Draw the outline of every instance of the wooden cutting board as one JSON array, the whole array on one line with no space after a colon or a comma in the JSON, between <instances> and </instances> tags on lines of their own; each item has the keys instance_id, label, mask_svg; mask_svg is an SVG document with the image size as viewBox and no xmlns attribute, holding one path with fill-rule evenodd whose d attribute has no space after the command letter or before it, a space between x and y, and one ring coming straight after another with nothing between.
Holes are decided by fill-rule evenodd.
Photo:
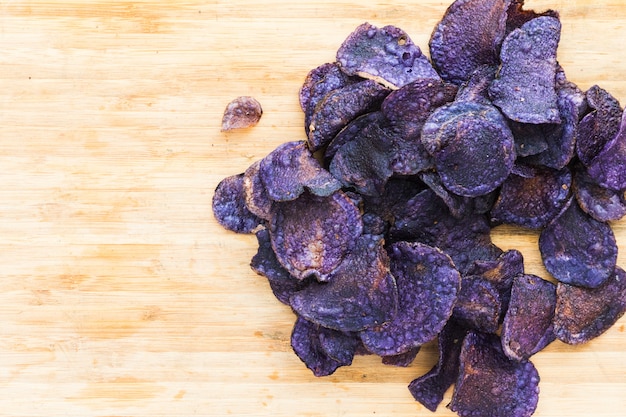
<instances>
[{"instance_id":1,"label":"wooden cutting board","mask_svg":"<svg viewBox=\"0 0 626 417\"><path fill-rule=\"evenodd\" d=\"M360 357L328 378L316 379L290 350L289 339L294 317L290 310L273 299L266 282L247 267L256 247L255 237L227 232L217 225L210 210L213 189L222 177L240 172L284 141L303 139L303 117L298 106L298 88L309 69L334 59L335 49L360 22L402 27L424 48L448 1L293 1L277 0L141 1L0 1L0 113L2 144L0 166L0 416L425 416L433 415L412 399L405 386L436 362L436 346L428 344L409 368L384 367L375 357ZM626 316L605 334L587 345L572 347L556 342L533 359L541 375L541 394L536 416L623 416L626 409ZM597 82L626 104L626 53L623 46L626 4L623 0L577 1L528 1L528 8L560 10L564 28L558 56L570 79L585 89ZM257 127L236 133L220 133L220 121L225 104L238 95L255 95L266 112ZM504 249L517 248L524 253L527 271L545 276L536 247L538 234L502 227L494 232L494 241ZM613 224L620 251L618 263L626 267L626 221ZM455 415L444 407L451 395L449 391L436 416Z\"/></svg>"}]
</instances>

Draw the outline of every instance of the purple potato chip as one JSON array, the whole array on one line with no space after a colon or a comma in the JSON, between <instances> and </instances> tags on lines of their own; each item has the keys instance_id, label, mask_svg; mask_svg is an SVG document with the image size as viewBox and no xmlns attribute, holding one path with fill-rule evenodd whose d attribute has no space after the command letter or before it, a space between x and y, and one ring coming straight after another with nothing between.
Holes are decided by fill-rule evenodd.
<instances>
[{"instance_id":1,"label":"purple potato chip","mask_svg":"<svg viewBox=\"0 0 626 417\"><path fill-rule=\"evenodd\" d=\"M381 194L387 181L392 175L393 139L376 122L372 122L361 130L355 140L346 143L337 150L330 164L329 170L334 177L340 181L343 186L353 188L359 193L365 195L377 195Z\"/></svg>"},{"instance_id":2,"label":"purple potato chip","mask_svg":"<svg viewBox=\"0 0 626 417\"><path fill-rule=\"evenodd\" d=\"M595 219L602 222L615 221L620 220L626 213L626 197L625 192L621 192L608 189L597 184L588 174L585 168L580 165L575 172L573 184L573 191L577 201L581 209Z\"/></svg>"},{"instance_id":3,"label":"purple potato chip","mask_svg":"<svg viewBox=\"0 0 626 417\"><path fill-rule=\"evenodd\" d=\"M516 155L519 157L525 157L539 154L549 149L549 145L545 136L545 124L533 124L516 122L511 120L509 124L515 140Z\"/></svg>"},{"instance_id":4,"label":"purple potato chip","mask_svg":"<svg viewBox=\"0 0 626 417\"><path fill-rule=\"evenodd\" d=\"M295 200L306 190L315 195L324 197L332 194L341 188L341 184L329 172L325 170L313 156L304 141L294 141L281 144L260 162L259 175L271 200L281 202Z\"/></svg>"},{"instance_id":5,"label":"purple potato chip","mask_svg":"<svg viewBox=\"0 0 626 417\"><path fill-rule=\"evenodd\" d=\"M588 167L588 172L590 176L602 186L613 190L620 191L626 190L626 112L624 112L622 118L620 129L617 134L592 161Z\"/></svg>"},{"instance_id":6,"label":"purple potato chip","mask_svg":"<svg viewBox=\"0 0 626 417\"><path fill-rule=\"evenodd\" d=\"M500 108L507 117L518 122L535 124L544 123L560 123L560 118L557 100L555 80L557 67L556 51L560 36L561 25L557 17L542 16L533 19L511 32L504 40L500 56L502 63L497 77L490 86L490 94L495 105Z\"/></svg>"},{"instance_id":7,"label":"purple potato chip","mask_svg":"<svg viewBox=\"0 0 626 417\"><path fill-rule=\"evenodd\" d=\"M493 283L478 276L464 276L461 283L461 288L451 318L461 325L469 329L476 330L487 333L494 333L498 329L501 310L502 310L500 293Z\"/></svg>"},{"instance_id":8,"label":"purple potato chip","mask_svg":"<svg viewBox=\"0 0 626 417\"><path fill-rule=\"evenodd\" d=\"M257 252L253 257L250 264L252 270L258 274L267 278L271 289L276 298L283 303L289 305L289 299L294 293L303 289L310 283L310 280L300 280L294 277L279 263L271 246L271 241L268 229L261 229L256 234L259 247Z\"/></svg>"},{"instance_id":9,"label":"purple potato chip","mask_svg":"<svg viewBox=\"0 0 626 417\"><path fill-rule=\"evenodd\" d=\"M325 146L351 121L359 116L377 109L390 90L371 80L364 80L332 91L326 95L315 107L308 125L308 146L313 151L317 151Z\"/></svg>"},{"instance_id":10,"label":"purple potato chip","mask_svg":"<svg viewBox=\"0 0 626 417\"><path fill-rule=\"evenodd\" d=\"M544 266L559 281L568 284L591 288L600 287L612 274L616 264L617 254L617 247L614 233L608 224L595 220L581 210L572 196L566 204L560 215L547 225L540 235L539 242L539 247Z\"/></svg>"},{"instance_id":11,"label":"purple potato chip","mask_svg":"<svg viewBox=\"0 0 626 417\"><path fill-rule=\"evenodd\" d=\"M261 164L261 160L258 160L248 167L244 173L243 180L243 186L246 206L250 212L265 220L269 220L271 216L271 211L273 202L268 194L259 174Z\"/></svg>"},{"instance_id":12,"label":"purple potato chip","mask_svg":"<svg viewBox=\"0 0 626 417\"><path fill-rule=\"evenodd\" d=\"M549 16L559 18L558 12L554 10L549 10L539 13L533 10L529 10L523 9L524 4L524 0L512 0L507 13L507 20L506 24L507 30L507 34L515 29L519 28L524 24L531 20L541 16Z\"/></svg>"},{"instance_id":13,"label":"purple potato chip","mask_svg":"<svg viewBox=\"0 0 626 417\"><path fill-rule=\"evenodd\" d=\"M350 122L333 138L324 151L324 161L327 166L329 166L332 159L340 148L347 143L355 140L360 136L362 131L367 128L369 129L368 125L375 124L381 126L387 122L381 111L374 111L360 116Z\"/></svg>"},{"instance_id":14,"label":"purple potato chip","mask_svg":"<svg viewBox=\"0 0 626 417\"><path fill-rule=\"evenodd\" d=\"M392 89L398 89L409 83L421 78L440 78L428 59L403 30L393 26L378 28L368 23L363 23L355 29L342 44L337 52L336 58L342 69L347 75L354 75L373 80Z\"/></svg>"},{"instance_id":15,"label":"purple potato chip","mask_svg":"<svg viewBox=\"0 0 626 417\"><path fill-rule=\"evenodd\" d=\"M440 333L438 338L439 358L437 364L429 371L425 374L413 380L408 387L410 392L414 398L431 411L435 412L438 406L442 401L445 393L450 386L454 383L458 376L459 372L459 357L463 340L468 330L450 320Z\"/></svg>"},{"instance_id":16,"label":"purple potato chip","mask_svg":"<svg viewBox=\"0 0 626 417\"><path fill-rule=\"evenodd\" d=\"M461 278L450 257L437 248L418 243L399 242L392 245L389 250L391 272L396 279L399 296L397 313L392 320L379 326L373 327L361 332L361 338L366 348L374 353L383 356L399 355L433 340L441 330L451 315L460 285Z\"/></svg>"},{"instance_id":17,"label":"purple potato chip","mask_svg":"<svg viewBox=\"0 0 626 417\"><path fill-rule=\"evenodd\" d=\"M363 234L379 235L383 235L387 232L388 228L388 224L380 215L373 213L369 212L365 212L362 216L363 226Z\"/></svg>"},{"instance_id":18,"label":"purple potato chip","mask_svg":"<svg viewBox=\"0 0 626 417\"><path fill-rule=\"evenodd\" d=\"M353 249L357 237L362 233L362 223L359 210L345 194L339 191L328 197L321 197L305 193L293 201L274 204L273 215L270 224L270 235L273 248L277 258L287 271L299 279L303 279L310 275L314 275L321 280L325 280L328 275L334 272L349 251Z\"/></svg>"},{"instance_id":19,"label":"purple potato chip","mask_svg":"<svg viewBox=\"0 0 626 417\"><path fill-rule=\"evenodd\" d=\"M414 360L422 347L416 347L411 349L406 352L397 355L387 356L382 356L382 364L387 365L401 367L408 367Z\"/></svg>"},{"instance_id":20,"label":"purple potato chip","mask_svg":"<svg viewBox=\"0 0 626 417\"><path fill-rule=\"evenodd\" d=\"M531 356L541 350L556 338L553 329L553 320L556 304L556 285L535 275L519 275L514 280L511 292L511 297L507 313L504 318L501 335L502 347L505 354L511 359L519 361L526 360Z\"/></svg>"},{"instance_id":21,"label":"purple potato chip","mask_svg":"<svg viewBox=\"0 0 626 417\"><path fill-rule=\"evenodd\" d=\"M510 0L456 0L446 11L442 19L435 28L431 36L429 44L431 57L435 66L444 80L459 84L468 80L475 69L484 64L493 65L498 65L498 51L505 34L507 11Z\"/></svg>"},{"instance_id":22,"label":"purple potato chip","mask_svg":"<svg viewBox=\"0 0 626 417\"><path fill-rule=\"evenodd\" d=\"M383 247L383 240L379 236L364 235L354 240L354 247L347 255L341 264L332 270L325 283L314 283L292 296L290 303L295 312L306 319L325 327L346 332L359 331L388 322L396 315L398 304L398 292L395 280L389 270L389 259Z\"/></svg>"},{"instance_id":23,"label":"purple potato chip","mask_svg":"<svg viewBox=\"0 0 626 417\"><path fill-rule=\"evenodd\" d=\"M556 296L556 308L554 320L554 330L558 339L569 344L579 344L584 343L602 334L612 326L626 311L626 272L617 266L609 278L600 287L593 289L583 288L561 283L557 283Z\"/></svg>"},{"instance_id":24,"label":"purple potato chip","mask_svg":"<svg viewBox=\"0 0 626 417\"><path fill-rule=\"evenodd\" d=\"M478 67L471 73L469 79L459 87L455 100L458 101L468 101L477 102L485 104L490 104L490 100L488 91L489 87L495 78L497 69L495 66L486 64Z\"/></svg>"},{"instance_id":25,"label":"purple potato chip","mask_svg":"<svg viewBox=\"0 0 626 417\"><path fill-rule=\"evenodd\" d=\"M505 119L494 106L470 102L453 102L452 104L444 105L431 114L424 126L421 139L426 148L434 157L436 168L446 188L458 195L472 197L488 194L502 184L512 169L515 159L514 139Z\"/></svg>"},{"instance_id":26,"label":"purple potato chip","mask_svg":"<svg viewBox=\"0 0 626 417\"><path fill-rule=\"evenodd\" d=\"M258 228L264 224L264 220L250 212L246 206L243 185L243 181L244 173L224 178L216 187L212 200L212 208L214 216L220 225L226 229L238 233L254 233Z\"/></svg>"},{"instance_id":27,"label":"purple potato chip","mask_svg":"<svg viewBox=\"0 0 626 417\"><path fill-rule=\"evenodd\" d=\"M291 336L291 345L295 353L308 368L318 377L332 375L340 366L350 365L350 363L345 363L330 357L321 346L319 326L301 318L297 318Z\"/></svg>"},{"instance_id":28,"label":"purple potato chip","mask_svg":"<svg viewBox=\"0 0 626 417\"><path fill-rule=\"evenodd\" d=\"M460 373L456 383L451 402L448 406L451 410L456 412L462 417L488 416L493 417L528 417L532 415L537 407L539 390L539 375L533 364L529 361L512 361L504 355L499 338L494 335L471 332L465 337L462 347L460 357Z\"/></svg>"},{"instance_id":29,"label":"purple potato chip","mask_svg":"<svg viewBox=\"0 0 626 417\"><path fill-rule=\"evenodd\" d=\"M324 352L331 358L345 365L349 365L351 364L355 354L362 345L357 333L353 333L343 332L319 326L319 337L320 345Z\"/></svg>"},{"instance_id":30,"label":"purple potato chip","mask_svg":"<svg viewBox=\"0 0 626 417\"><path fill-rule=\"evenodd\" d=\"M594 84L585 94L588 106L592 110L582 118L579 124L576 151L581 162L587 166L591 165L593 160L601 153L612 139L616 137L620 129L620 123L622 118L623 110L618 100L607 91Z\"/></svg>"},{"instance_id":31,"label":"purple potato chip","mask_svg":"<svg viewBox=\"0 0 626 417\"><path fill-rule=\"evenodd\" d=\"M258 123L263 113L261 105L255 98L248 96L240 96L233 100L226 107L223 115L221 131L229 131L235 129L241 129L251 127Z\"/></svg>"},{"instance_id":32,"label":"purple potato chip","mask_svg":"<svg viewBox=\"0 0 626 417\"><path fill-rule=\"evenodd\" d=\"M402 209L402 206L409 200L415 196L425 188L421 182L403 178L392 178L386 184L383 194L375 196L364 196L363 203L363 209L365 213L374 213L390 224L394 223L396 217Z\"/></svg>"},{"instance_id":33,"label":"purple potato chip","mask_svg":"<svg viewBox=\"0 0 626 417\"><path fill-rule=\"evenodd\" d=\"M567 201L570 194L572 179L569 169L565 168L559 171L547 168L536 167L534 177L527 178L511 174L502 185L499 196L491 212L491 220L495 223L501 223L512 224L533 229L538 229L543 227L559 214L562 208Z\"/></svg>"}]
</instances>

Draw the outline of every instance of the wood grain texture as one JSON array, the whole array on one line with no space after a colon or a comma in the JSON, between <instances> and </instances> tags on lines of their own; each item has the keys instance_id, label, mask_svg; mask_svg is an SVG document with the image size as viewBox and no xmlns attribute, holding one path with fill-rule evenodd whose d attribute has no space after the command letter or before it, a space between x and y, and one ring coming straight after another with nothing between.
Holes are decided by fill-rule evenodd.
<instances>
[{"instance_id":1,"label":"wood grain texture","mask_svg":"<svg viewBox=\"0 0 626 417\"><path fill-rule=\"evenodd\" d=\"M1 127L0 180L0 416L23 416L428 416L433 415L412 399L405 386L436 361L436 346L428 344L408 369L383 367L375 357L360 357L328 378L315 379L290 350L289 338L294 315L271 297L267 284L248 268L257 243L253 237L224 232L214 220L210 208L214 188L221 178L241 171L284 141L303 139L303 117L298 106L297 90L308 70L331 59L342 40L361 22L402 26L423 48L448 1L287 1L283 0L133 1L38 1L0 0L0 123ZM534 358L542 379L538 417L575 416L622 416L626 407L626 317L587 346L572 347L556 342ZM626 4L623 0L530 1L528 8L560 10L564 29L558 56L570 79L585 89L597 82L626 104L626 54L623 47ZM220 121L225 104L238 95L253 95L263 104L265 114L258 126L241 132L220 133ZM537 234L499 227L493 238L502 248L518 248L524 253L528 272L545 275L536 247ZM626 221L613 224L620 250L618 262L626 267ZM436 416L455 415L442 405Z\"/></svg>"}]
</instances>

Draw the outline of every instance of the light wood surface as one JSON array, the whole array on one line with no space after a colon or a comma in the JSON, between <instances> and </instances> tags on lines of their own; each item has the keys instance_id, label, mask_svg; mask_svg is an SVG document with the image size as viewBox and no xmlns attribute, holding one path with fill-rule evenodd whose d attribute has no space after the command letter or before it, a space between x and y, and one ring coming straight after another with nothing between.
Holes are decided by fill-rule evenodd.
<instances>
[{"instance_id":1,"label":"light wood surface","mask_svg":"<svg viewBox=\"0 0 626 417\"><path fill-rule=\"evenodd\" d=\"M210 211L213 189L222 177L240 172L284 141L303 139L303 117L298 106L297 90L309 69L334 59L335 49L360 22L401 26L423 48L449 1L293 1L277 0L139 1L0 1L0 266L0 416L433 416L412 399L405 386L436 362L436 346L428 344L408 369L385 367L375 357L360 357L328 378L316 379L290 350L289 337L294 317L288 308L274 300L265 281L248 268L256 248L256 238L227 232L217 225ZM623 416L626 409L626 316L605 334L587 345L572 347L556 342L533 358L541 376L541 396L536 416ZM560 10L564 29L558 56L570 79L585 89L597 82L626 104L625 2L617 0L583 1L527 1L528 8ZM241 132L220 133L221 114L226 104L238 95L252 95L262 103L265 113L258 126ZM502 227L494 232L494 239L503 249L518 248L525 254L527 272L545 275L536 247L537 234ZM626 221L613 224L620 250L618 262L626 267ZM445 408L450 391L435 416L455 415Z\"/></svg>"}]
</instances>

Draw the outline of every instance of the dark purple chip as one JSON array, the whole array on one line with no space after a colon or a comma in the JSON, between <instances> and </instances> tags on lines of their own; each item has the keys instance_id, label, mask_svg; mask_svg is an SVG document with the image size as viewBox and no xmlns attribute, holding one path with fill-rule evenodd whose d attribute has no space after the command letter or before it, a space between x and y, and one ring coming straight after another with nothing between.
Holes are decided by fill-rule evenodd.
<instances>
[{"instance_id":1,"label":"dark purple chip","mask_svg":"<svg viewBox=\"0 0 626 417\"><path fill-rule=\"evenodd\" d=\"M504 40L500 56L502 63L497 77L490 86L490 94L495 105L499 107L508 118L523 123L559 123L561 119L559 113L556 90L555 79L557 67L556 56L556 51L560 36L561 25L557 17L542 16L533 19L511 32Z\"/></svg>"},{"instance_id":2,"label":"dark purple chip","mask_svg":"<svg viewBox=\"0 0 626 417\"><path fill-rule=\"evenodd\" d=\"M626 111L622 117L620 129L617 134L592 161L588 167L588 172L590 176L602 186L613 190L620 191L626 190Z\"/></svg>"},{"instance_id":3,"label":"dark purple chip","mask_svg":"<svg viewBox=\"0 0 626 417\"><path fill-rule=\"evenodd\" d=\"M438 406L442 401L445 393L448 389L457 379L459 372L459 357L463 340L468 330L450 320L439 334L438 338L439 358L437 364L429 371L425 374L413 380L408 387L410 392L414 398L431 411L435 412Z\"/></svg>"},{"instance_id":4,"label":"dark purple chip","mask_svg":"<svg viewBox=\"0 0 626 417\"><path fill-rule=\"evenodd\" d=\"M383 247L383 240L379 236L364 235L355 240L354 247L347 255L343 262L329 273L326 283L313 283L291 297L290 303L295 312L306 319L325 327L346 332L359 331L388 322L396 315L398 304L398 293L395 280L389 270L389 259Z\"/></svg>"},{"instance_id":5,"label":"dark purple chip","mask_svg":"<svg viewBox=\"0 0 626 417\"><path fill-rule=\"evenodd\" d=\"M389 247L390 265L391 272L396 279L399 296L397 313L391 321L365 330L360 334L365 348L381 356L399 355L433 340L442 329L449 318L456 300L461 278L450 257L437 248L418 243L398 242Z\"/></svg>"},{"instance_id":6,"label":"dark purple chip","mask_svg":"<svg viewBox=\"0 0 626 417\"><path fill-rule=\"evenodd\" d=\"M588 105L591 111L583 117L579 124L576 151L581 162L587 166L601 153L608 144L619 133L623 111L619 101L608 92L594 84L585 94Z\"/></svg>"},{"instance_id":7,"label":"dark purple chip","mask_svg":"<svg viewBox=\"0 0 626 417\"><path fill-rule=\"evenodd\" d=\"M565 168L559 171L547 168L536 167L533 177L527 178L511 174L502 185L499 196L491 212L491 221L497 224L501 223L512 224L533 229L542 228L558 215L569 197L572 179L569 169Z\"/></svg>"},{"instance_id":8,"label":"dark purple chip","mask_svg":"<svg viewBox=\"0 0 626 417\"><path fill-rule=\"evenodd\" d=\"M535 275L519 275L514 280L511 292L511 297L507 313L504 318L501 335L503 352L510 358L519 361L526 360L531 356L541 350L555 339L553 328L553 320L556 303L556 285Z\"/></svg>"},{"instance_id":9,"label":"dark purple chip","mask_svg":"<svg viewBox=\"0 0 626 417\"><path fill-rule=\"evenodd\" d=\"M461 325L469 329L476 330L487 333L494 333L498 329L500 321L499 321L502 308L500 293L493 283L478 276L464 276L461 283L461 288L451 318Z\"/></svg>"},{"instance_id":10,"label":"dark purple chip","mask_svg":"<svg viewBox=\"0 0 626 417\"><path fill-rule=\"evenodd\" d=\"M214 216L220 225L228 230L238 233L253 233L259 227L264 224L264 220L250 212L246 205L243 184L244 173L224 178L217 186L212 201L212 208Z\"/></svg>"},{"instance_id":11,"label":"dark purple chip","mask_svg":"<svg viewBox=\"0 0 626 417\"><path fill-rule=\"evenodd\" d=\"M557 301L554 322L555 333L558 339L569 344L579 344L584 343L600 335L610 328L626 311L626 272L617 266L614 272L600 287L593 289L583 288L561 283L557 285L556 295Z\"/></svg>"},{"instance_id":12,"label":"dark purple chip","mask_svg":"<svg viewBox=\"0 0 626 417\"><path fill-rule=\"evenodd\" d=\"M259 175L261 160L258 160L248 167L244 173L243 180L243 186L246 206L250 212L265 220L269 220L271 216L271 211L273 202L268 194L264 184Z\"/></svg>"},{"instance_id":13,"label":"dark purple chip","mask_svg":"<svg viewBox=\"0 0 626 417\"><path fill-rule=\"evenodd\" d=\"M360 136L362 131L372 124L376 124L380 126L384 125L387 121L381 111L374 111L360 116L353 120L336 135L328 145L324 151L324 160L326 165L328 166L337 152L341 147L349 142L356 140Z\"/></svg>"},{"instance_id":14,"label":"dark purple chip","mask_svg":"<svg viewBox=\"0 0 626 417\"><path fill-rule=\"evenodd\" d=\"M462 347L460 357L460 373L456 383L451 402L448 407L463 417L489 416L494 417L528 417L532 415L537 407L539 390L539 375L533 364L529 361L513 361L507 358L502 351L500 339L496 335L471 332L465 337Z\"/></svg>"},{"instance_id":15,"label":"dark purple chip","mask_svg":"<svg viewBox=\"0 0 626 417\"><path fill-rule=\"evenodd\" d=\"M508 15L506 24L507 30L507 34L520 27L527 22L535 18L542 16L551 16L556 18L560 18L558 12L554 10L549 10L539 13L533 10L529 10L523 9L524 4L524 0L512 0L509 8L507 14Z\"/></svg>"},{"instance_id":16,"label":"dark purple chip","mask_svg":"<svg viewBox=\"0 0 626 417\"><path fill-rule=\"evenodd\" d=\"M597 184L588 174L585 168L581 166L576 169L573 184L573 191L577 201L582 210L598 221L604 222L620 220L626 213L626 197L625 192L621 192L608 189Z\"/></svg>"},{"instance_id":17,"label":"dark purple chip","mask_svg":"<svg viewBox=\"0 0 626 417\"><path fill-rule=\"evenodd\" d=\"M454 102L438 109L428 118L422 131L422 141L428 152L433 155L436 168L445 186L454 193L462 196L473 197L487 194L496 189L509 175L515 160L514 139L505 119L494 106L470 102Z\"/></svg>"},{"instance_id":18,"label":"dark purple chip","mask_svg":"<svg viewBox=\"0 0 626 417\"><path fill-rule=\"evenodd\" d=\"M545 136L545 124L533 124L516 122L511 120L509 125L514 136L516 153L518 157L524 157L539 154L549 149L549 145Z\"/></svg>"},{"instance_id":19,"label":"dark purple chip","mask_svg":"<svg viewBox=\"0 0 626 417\"><path fill-rule=\"evenodd\" d=\"M326 145L350 122L359 116L378 109L383 99L389 94L390 90L371 80L364 80L332 91L326 95L315 107L308 125L308 146L313 151L317 151Z\"/></svg>"},{"instance_id":20,"label":"dark purple chip","mask_svg":"<svg viewBox=\"0 0 626 417\"><path fill-rule=\"evenodd\" d=\"M343 192L337 192L329 197L320 197L306 193L293 201L274 204L273 215L270 224L270 234L273 248L277 258L287 271L298 278L303 279L310 275L315 275L318 279L323 280L336 269L348 252L354 247L356 238L362 233L362 223L359 210Z\"/></svg>"},{"instance_id":21,"label":"dark purple chip","mask_svg":"<svg viewBox=\"0 0 626 417\"><path fill-rule=\"evenodd\" d=\"M482 64L497 65L498 61L498 51L505 34L507 11L510 0L456 0L446 11L442 19L435 28L429 42L431 56L434 64L444 80L459 84L467 81L474 70Z\"/></svg>"},{"instance_id":22,"label":"dark purple chip","mask_svg":"<svg viewBox=\"0 0 626 417\"><path fill-rule=\"evenodd\" d=\"M363 234L380 235L384 235L388 230L388 224L380 215L373 213L369 212L365 212L362 216L363 226Z\"/></svg>"},{"instance_id":23,"label":"dark purple chip","mask_svg":"<svg viewBox=\"0 0 626 417\"><path fill-rule=\"evenodd\" d=\"M497 70L496 66L484 64L478 67L471 73L469 79L459 87L455 100L458 101L468 101L477 102L485 104L491 104L490 100L488 90L492 82L495 78Z\"/></svg>"},{"instance_id":24,"label":"dark purple chip","mask_svg":"<svg viewBox=\"0 0 626 417\"><path fill-rule=\"evenodd\" d=\"M341 184L327 171L321 165L312 155L304 141L294 141L281 144L260 162L259 175L269 197L272 201L281 202L294 200L306 190L317 196L328 196L341 188Z\"/></svg>"},{"instance_id":25,"label":"dark purple chip","mask_svg":"<svg viewBox=\"0 0 626 417\"><path fill-rule=\"evenodd\" d=\"M345 40L337 52L336 58L343 71L350 75L355 75L373 80L395 90L419 78L440 78L426 57L403 30L393 26L378 28L368 23L363 23Z\"/></svg>"},{"instance_id":26,"label":"dark purple chip","mask_svg":"<svg viewBox=\"0 0 626 417\"><path fill-rule=\"evenodd\" d=\"M401 367L408 367L414 360L419 352L421 348L420 347L416 347L411 349L406 352L397 355L387 356L382 356L382 363L386 365Z\"/></svg>"},{"instance_id":27,"label":"dark purple chip","mask_svg":"<svg viewBox=\"0 0 626 417\"><path fill-rule=\"evenodd\" d=\"M242 96L236 98L227 105L223 115L221 131L227 131L251 127L258 123L263 113L261 105L255 98L247 96Z\"/></svg>"},{"instance_id":28,"label":"dark purple chip","mask_svg":"<svg viewBox=\"0 0 626 417\"><path fill-rule=\"evenodd\" d=\"M608 224L595 220L581 210L573 197L571 197L559 216L552 221L540 234L539 247L545 268L558 280L568 284L591 288L600 287L612 274L616 264L617 254L617 247L614 233Z\"/></svg>"},{"instance_id":29,"label":"dark purple chip","mask_svg":"<svg viewBox=\"0 0 626 417\"><path fill-rule=\"evenodd\" d=\"M320 345L325 353L331 358L345 365L350 365L358 349L363 346L357 333L343 332L319 326L319 337Z\"/></svg>"},{"instance_id":30,"label":"dark purple chip","mask_svg":"<svg viewBox=\"0 0 626 417\"><path fill-rule=\"evenodd\" d=\"M382 195L372 196L364 196L363 203L363 208L366 213L374 213L390 224L394 223L399 210L402 210L402 206L409 200L415 196L425 188L424 184L417 180L413 180L404 178L392 178L386 184L385 189Z\"/></svg>"},{"instance_id":31,"label":"dark purple chip","mask_svg":"<svg viewBox=\"0 0 626 417\"><path fill-rule=\"evenodd\" d=\"M295 353L308 368L318 377L331 375L337 369L342 366L350 365L351 361L347 363L335 359L331 357L326 353L321 345L320 338L320 328L319 326L301 318L297 318L291 336L291 345Z\"/></svg>"},{"instance_id":32,"label":"dark purple chip","mask_svg":"<svg viewBox=\"0 0 626 417\"><path fill-rule=\"evenodd\" d=\"M276 298L281 302L288 305L290 297L296 292L301 290L311 282L310 279L300 280L294 277L279 263L271 246L269 231L263 228L256 233L259 247L257 252L253 257L250 264L252 270L258 274L267 278L271 289Z\"/></svg>"}]
</instances>

